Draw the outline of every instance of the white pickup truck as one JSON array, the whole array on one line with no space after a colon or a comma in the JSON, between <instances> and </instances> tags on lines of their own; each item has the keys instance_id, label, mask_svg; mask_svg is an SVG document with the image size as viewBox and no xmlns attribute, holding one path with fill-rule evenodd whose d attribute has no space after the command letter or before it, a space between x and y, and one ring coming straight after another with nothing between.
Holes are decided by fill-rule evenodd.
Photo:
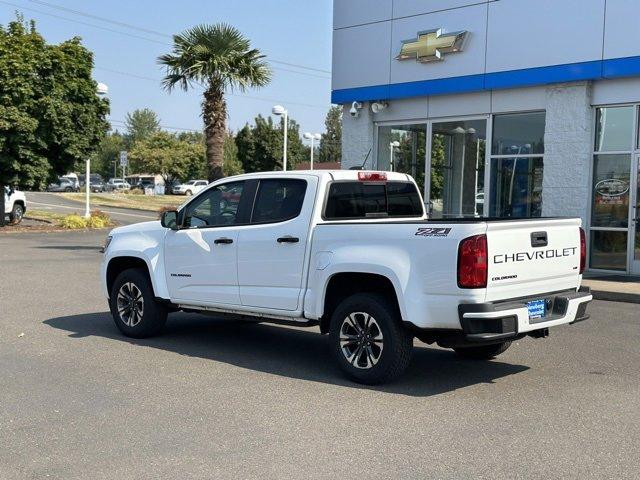
<instances>
[{"instance_id":1,"label":"white pickup truck","mask_svg":"<svg viewBox=\"0 0 640 480\"><path fill-rule=\"evenodd\" d=\"M26 198L24 193L13 188L4 186L4 191L5 217L8 216L10 224L15 225L21 222L26 211L26 204L27 206Z\"/></svg>"},{"instance_id":2,"label":"white pickup truck","mask_svg":"<svg viewBox=\"0 0 640 480\"><path fill-rule=\"evenodd\" d=\"M372 384L388 381L400 375L409 364L414 339L452 349L466 358L489 359L505 351L513 341L528 336L536 338L548 336L548 328L587 319L586 306L593 299L588 289L579 287L585 263L585 238L578 219L468 219L430 220L426 217L422 199L413 178L399 173L352 171L309 171L248 174L217 181L175 211L164 212L161 220L116 228L107 237L101 273L103 285L116 326L127 336L144 337L160 332L169 312L180 310L236 317L248 320L306 326L319 325L321 333L329 333L331 349L339 366L352 380Z\"/></svg>"}]
</instances>

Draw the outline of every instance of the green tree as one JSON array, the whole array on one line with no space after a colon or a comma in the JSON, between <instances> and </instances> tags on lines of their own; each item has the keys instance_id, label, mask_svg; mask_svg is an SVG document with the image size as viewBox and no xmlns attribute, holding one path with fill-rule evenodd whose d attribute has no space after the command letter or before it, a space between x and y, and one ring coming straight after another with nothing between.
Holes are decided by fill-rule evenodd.
<instances>
[{"instance_id":1,"label":"green tree","mask_svg":"<svg viewBox=\"0 0 640 480\"><path fill-rule=\"evenodd\" d=\"M119 167L119 158L120 152L126 148L126 144L124 136L117 131L113 132L115 133L107 134L101 141L98 149L95 153L92 160L92 172L101 174L105 179L114 175L114 166Z\"/></svg>"},{"instance_id":2,"label":"green tree","mask_svg":"<svg viewBox=\"0 0 640 480\"><path fill-rule=\"evenodd\" d=\"M292 171L295 167L295 166L303 162L310 160L310 148L303 144L300 134L300 128L298 123L289 117L288 134L288 143L287 168ZM281 123L276 132L276 134L281 138L281 142L283 141L282 136L283 124L281 119ZM282 148L279 156L278 169L282 169Z\"/></svg>"},{"instance_id":3,"label":"green tree","mask_svg":"<svg viewBox=\"0 0 640 480\"><path fill-rule=\"evenodd\" d=\"M228 131L225 137L224 148L224 157L223 172L225 176L232 176L244 173L243 167L238 158L238 149L232 132Z\"/></svg>"},{"instance_id":4,"label":"green tree","mask_svg":"<svg viewBox=\"0 0 640 480\"><path fill-rule=\"evenodd\" d=\"M93 57L77 37L56 45L49 45L37 31L34 22L25 23L23 17L19 16L5 27L0 25L0 185L15 184L30 188L42 188L49 178L57 174L65 174L76 165L82 164L97 148L108 127L105 117L109 110L108 102L96 96L97 84L92 78Z\"/></svg>"},{"instance_id":5,"label":"green tree","mask_svg":"<svg viewBox=\"0 0 640 480\"><path fill-rule=\"evenodd\" d=\"M174 43L172 52L159 57L158 62L166 67L166 75L163 81L165 88L170 91L177 86L186 91L194 84L200 84L205 88L202 109L206 142L206 154L209 167L209 179L214 180L223 177L223 153L226 130L227 107L224 95L226 90L235 89L241 91L266 85L270 82L271 72L260 51L251 47L250 41L243 36L238 30L227 24L222 23L213 25L199 25L174 36Z\"/></svg>"},{"instance_id":6,"label":"green tree","mask_svg":"<svg viewBox=\"0 0 640 480\"><path fill-rule=\"evenodd\" d=\"M146 108L142 109L136 109L131 113L127 113L125 119L125 124L127 131L127 147L131 147L136 141L143 140L160 131L160 121L157 115L153 110Z\"/></svg>"},{"instance_id":7,"label":"green tree","mask_svg":"<svg viewBox=\"0 0 640 480\"><path fill-rule=\"evenodd\" d=\"M245 171L250 172L283 170L283 120L276 124L271 117L263 117L259 115L255 118L253 127L248 124L239 131L236 137L235 142L238 149L238 157ZM300 136L299 125L294 119L289 118L288 133L288 169L292 169L298 164L309 159L310 151L308 147L304 145Z\"/></svg>"},{"instance_id":8,"label":"green tree","mask_svg":"<svg viewBox=\"0 0 640 480\"><path fill-rule=\"evenodd\" d=\"M332 106L329 110L326 116L325 123L326 133L322 134L319 146L318 159L319 162L337 162L341 161L342 124L342 106Z\"/></svg>"},{"instance_id":9,"label":"green tree","mask_svg":"<svg viewBox=\"0 0 640 480\"><path fill-rule=\"evenodd\" d=\"M258 171L258 163L255 156L255 142L253 136L253 131L247 122L243 128L238 131L235 138L235 142L237 149L237 153L238 159L241 164L244 171L250 173Z\"/></svg>"},{"instance_id":10,"label":"green tree","mask_svg":"<svg viewBox=\"0 0 640 480\"><path fill-rule=\"evenodd\" d=\"M179 179L202 178L206 171L205 152L204 145L200 142L192 142L179 139L176 135L160 131L143 140L136 142L131 149L129 155L132 171L159 174L163 177L166 184Z\"/></svg>"}]
</instances>

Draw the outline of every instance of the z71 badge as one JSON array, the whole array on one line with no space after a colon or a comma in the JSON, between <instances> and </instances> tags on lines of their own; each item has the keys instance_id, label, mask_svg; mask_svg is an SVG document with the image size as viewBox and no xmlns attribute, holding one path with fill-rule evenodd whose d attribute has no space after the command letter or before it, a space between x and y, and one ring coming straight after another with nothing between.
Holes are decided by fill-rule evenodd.
<instances>
[{"instance_id":1,"label":"z71 badge","mask_svg":"<svg viewBox=\"0 0 640 480\"><path fill-rule=\"evenodd\" d=\"M416 236L433 237L447 237L451 231L451 228L432 227L430 228L419 228L415 234Z\"/></svg>"}]
</instances>

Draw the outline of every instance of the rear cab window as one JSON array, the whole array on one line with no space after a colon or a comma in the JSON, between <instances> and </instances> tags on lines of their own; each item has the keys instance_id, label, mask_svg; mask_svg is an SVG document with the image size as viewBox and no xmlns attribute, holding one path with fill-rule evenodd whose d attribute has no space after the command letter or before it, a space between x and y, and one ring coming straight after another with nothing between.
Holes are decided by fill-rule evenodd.
<instances>
[{"instance_id":1,"label":"rear cab window","mask_svg":"<svg viewBox=\"0 0 640 480\"><path fill-rule=\"evenodd\" d=\"M401 181L377 182L347 181L335 181L330 184L323 217L327 220L420 217L424 216L424 210L419 193L414 183Z\"/></svg>"}]
</instances>

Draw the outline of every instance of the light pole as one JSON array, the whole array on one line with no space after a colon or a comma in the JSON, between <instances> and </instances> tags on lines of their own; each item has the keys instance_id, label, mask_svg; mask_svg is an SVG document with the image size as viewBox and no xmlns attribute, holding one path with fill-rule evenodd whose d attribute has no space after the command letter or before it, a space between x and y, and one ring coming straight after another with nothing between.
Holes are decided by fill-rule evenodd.
<instances>
[{"instance_id":1,"label":"light pole","mask_svg":"<svg viewBox=\"0 0 640 480\"><path fill-rule=\"evenodd\" d=\"M288 130L288 112L282 105L277 105L272 108L272 113L277 116L283 116L284 122L284 130L283 134L284 138L283 145L283 171L287 171L287 152Z\"/></svg>"},{"instance_id":2,"label":"light pole","mask_svg":"<svg viewBox=\"0 0 640 480\"><path fill-rule=\"evenodd\" d=\"M85 212L84 217L88 219L91 216L90 211L90 158L87 158L85 164L86 162L85 177ZM108 86L102 82L97 84L96 94L99 96L104 96L108 94Z\"/></svg>"},{"instance_id":3,"label":"light pole","mask_svg":"<svg viewBox=\"0 0 640 480\"><path fill-rule=\"evenodd\" d=\"M398 148L400 145L399 141L394 141L390 142L390 171L394 172L394 148Z\"/></svg>"},{"instance_id":4,"label":"light pole","mask_svg":"<svg viewBox=\"0 0 640 480\"><path fill-rule=\"evenodd\" d=\"M311 142L310 166L310 169L313 170L314 166L314 141L319 141L321 138L321 134L318 133L314 134L308 132L304 134L304 138L310 140Z\"/></svg>"}]
</instances>

